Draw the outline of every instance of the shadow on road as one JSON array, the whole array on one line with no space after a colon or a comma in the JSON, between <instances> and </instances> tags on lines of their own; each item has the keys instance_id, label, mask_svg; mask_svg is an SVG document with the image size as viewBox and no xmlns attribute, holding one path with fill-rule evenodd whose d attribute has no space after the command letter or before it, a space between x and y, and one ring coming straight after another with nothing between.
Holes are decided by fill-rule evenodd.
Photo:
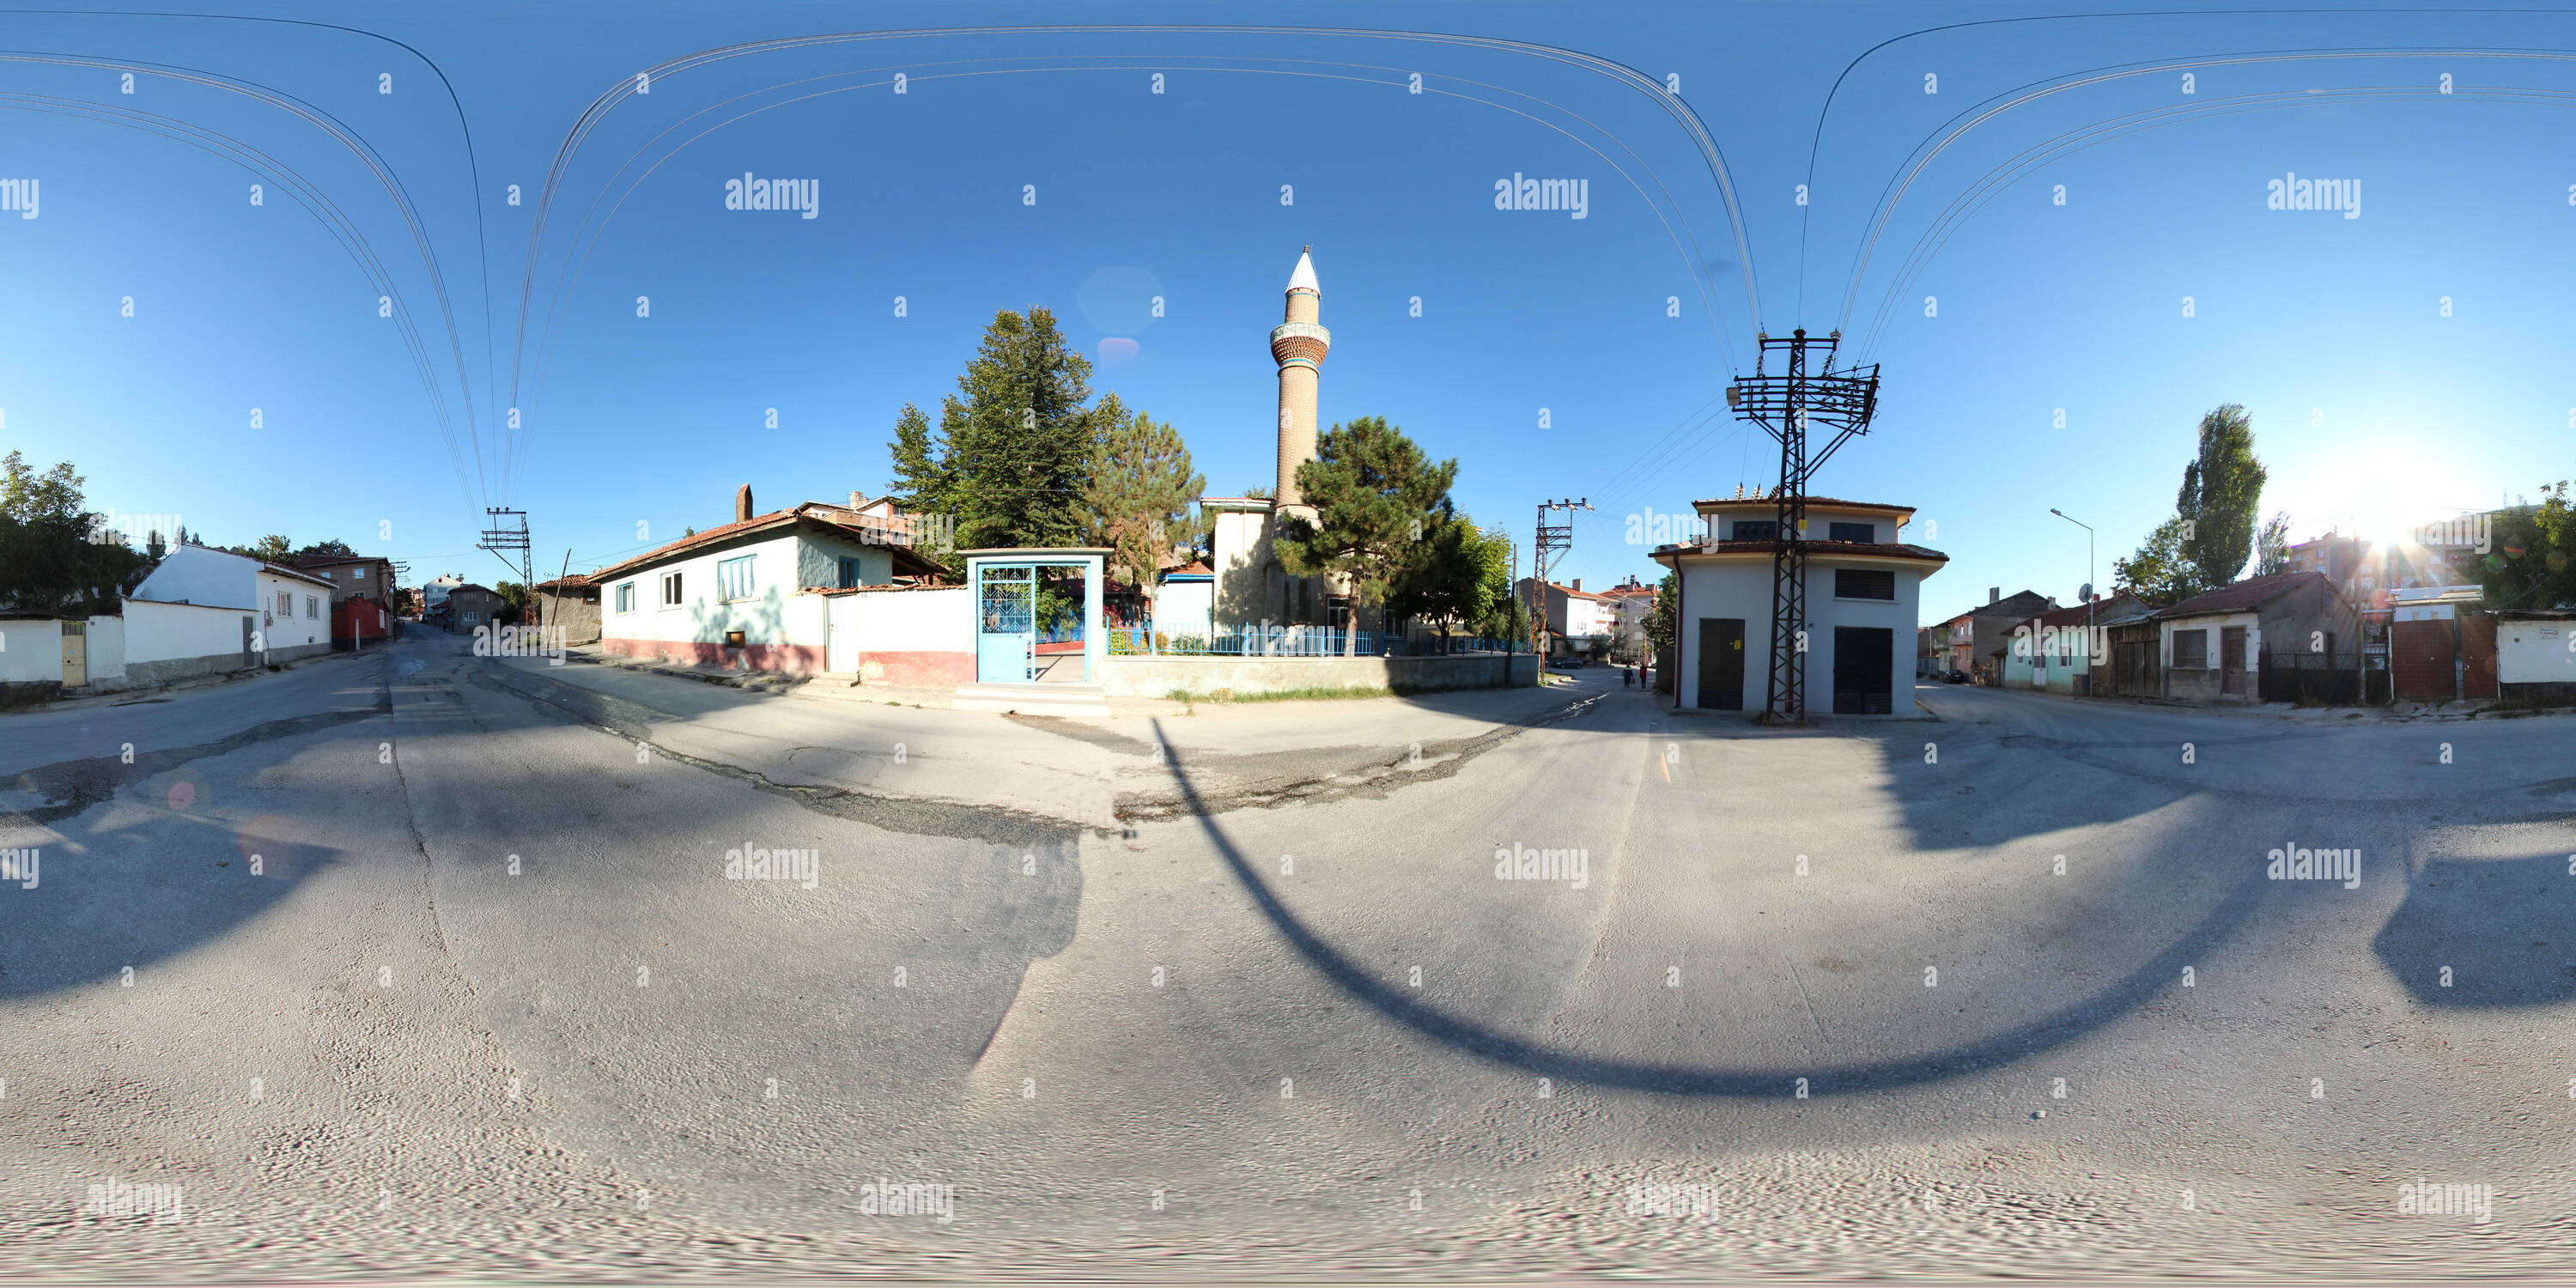
<instances>
[{"instance_id":1,"label":"shadow on road","mask_svg":"<svg viewBox=\"0 0 2576 1288\"><path fill-rule=\"evenodd\" d=\"M2273 892L2258 865L2218 897L2208 912L2164 949L2092 995L1973 1043L1909 1058L1785 1069L1761 1069L1643 1063L1579 1055L1492 1031L1377 979L1309 927L1290 910L1208 810L1192 809L1198 823L1262 911L1302 956L1350 995L1414 1031L1464 1051L1537 1074L1608 1087L1697 1096L1770 1096L1790 1094L1796 1079L1805 1078L1810 1095L1849 1094L1936 1082L2007 1064L2070 1043L2125 1016L2179 981L2184 966L2210 959L2214 947L2238 932ZM1183 796L1195 802L1199 793L1186 768L1175 760L1171 767ZM1159 719L1154 724L1157 740L1166 739Z\"/></svg>"},{"instance_id":2,"label":"shadow on road","mask_svg":"<svg viewBox=\"0 0 2576 1288\"><path fill-rule=\"evenodd\" d=\"M2373 949L2386 969L2419 1003L2453 1009L2549 1005L2576 998L2576 892L2571 892L2570 855L2551 853L2510 860L2431 860L2411 885L2407 898L2373 940Z\"/></svg>"}]
</instances>

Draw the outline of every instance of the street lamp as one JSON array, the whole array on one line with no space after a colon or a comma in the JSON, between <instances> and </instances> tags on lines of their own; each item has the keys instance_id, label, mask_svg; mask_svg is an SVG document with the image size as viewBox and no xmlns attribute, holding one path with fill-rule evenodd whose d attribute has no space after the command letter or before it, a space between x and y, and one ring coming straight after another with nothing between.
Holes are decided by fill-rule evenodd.
<instances>
[{"instance_id":1,"label":"street lamp","mask_svg":"<svg viewBox=\"0 0 2576 1288\"><path fill-rule=\"evenodd\" d=\"M2091 527L2053 507L2048 511L2054 515L2084 528L2088 535L2087 612L2087 687L2089 695L2096 659L2094 655L2096 639L2094 621L2094 596L2090 593L2093 589L2094 566L2093 531Z\"/></svg>"}]
</instances>

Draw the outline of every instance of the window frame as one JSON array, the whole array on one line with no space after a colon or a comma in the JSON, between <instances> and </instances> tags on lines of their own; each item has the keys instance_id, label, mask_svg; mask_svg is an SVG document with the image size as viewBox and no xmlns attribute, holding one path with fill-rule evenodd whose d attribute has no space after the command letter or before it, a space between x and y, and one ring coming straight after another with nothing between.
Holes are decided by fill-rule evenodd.
<instances>
[{"instance_id":1,"label":"window frame","mask_svg":"<svg viewBox=\"0 0 2576 1288\"><path fill-rule=\"evenodd\" d=\"M2211 670L2207 627L2196 628L2178 628L2173 630L2170 668L2176 670ZM2196 644L2196 664L2185 663L2183 644L2187 636Z\"/></svg>"},{"instance_id":2,"label":"window frame","mask_svg":"<svg viewBox=\"0 0 2576 1288\"><path fill-rule=\"evenodd\" d=\"M1895 571L1888 569L1838 567L1833 569L1835 582L1832 596L1838 600L1874 603L1893 603L1897 601ZM1844 582L1847 575L1863 577L1885 577L1888 594L1884 595L1847 593Z\"/></svg>"},{"instance_id":3,"label":"window frame","mask_svg":"<svg viewBox=\"0 0 2576 1288\"><path fill-rule=\"evenodd\" d=\"M635 607L637 582L630 579L615 587L614 611L616 615L633 615L636 611Z\"/></svg>"},{"instance_id":4,"label":"window frame","mask_svg":"<svg viewBox=\"0 0 2576 1288\"><path fill-rule=\"evenodd\" d=\"M318 597L308 594L305 598L306 611L304 615L308 619L318 620L319 616L318 607Z\"/></svg>"},{"instance_id":5,"label":"window frame","mask_svg":"<svg viewBox=\"0 0 2576 1288\"><path fill-rule=\"evenodd\" d=\"M666 610L683 606L684 584L682 578L682 570L674 569L660 574L658 581L658 607Z\"/></svg>"},{"instance_id":6,"label":"window frame","mask_svg":"<svg viewBox=\"0 0 2576 1288\"><path fill-rule=\"evenodd\" d=\"M1835 541L1847 541L1860 544L1875 544L1875 524L1864 521L1828 521L1828 539ZM1847 535L1846 530L1859 529L1861 534L1857 536Z\"/></svg>"},{"instance_id":7,"label":"window frame","mask_svg":"<svg viewBox=\"0 0 2576 1288\"><path fill-rule=\"evenodd\" d=\"M716 567L717 602L734 603L757 599L757 584L756 553L747 553L742 555L718 561ZM731 584L737 577L741 580L740 593Z\"/></svg>"},{"instance_id":8,"label":"window frame","mask_svg":"<svg viewBox=\"0 0 2576 1288\"><path fill-rule=\"evenodd\" d=\"M854 589L863 585L863 576L859 559L854 556L836 556L837 589Z\"/></svg>"},{"instance_id":9,"label":"window frame","mask_svg":"<svg viewBox=\"0 0 2576 1288\"><path fill-rule=\"evenodd\" d=\"M1737 519L1729 521L1728 540L1741 541L1775 541L1780 539L1778 519L1755 520ZM1768 530L1760 535L1745 535L1743 529L1749 525Z\"/></svg>"}]
</instances>

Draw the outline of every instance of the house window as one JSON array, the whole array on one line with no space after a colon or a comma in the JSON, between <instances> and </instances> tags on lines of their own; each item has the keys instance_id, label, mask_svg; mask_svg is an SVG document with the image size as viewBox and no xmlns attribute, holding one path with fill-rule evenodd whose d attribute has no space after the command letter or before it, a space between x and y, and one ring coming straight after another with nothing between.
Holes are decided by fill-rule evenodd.
<instances>
[{"instance_id":1,"label":"house window","mask_svg":"<svg viewBox=\"0 0 2576 1288\"><path fill-rule=\"evenodd\" d=\"M1874 524L1858 522L1831 522L1829 526L1829 540L1841 542L1873 543L1875 539Z\"/></svg>"},{"instance_id":2,"label":"house window","mask_svg":"<svg viewBox=\"0 0 2576 1288\"><path fill-rule=\"evenodd\" d=\"M281 591L277 595L277 602L276 615L280 617L291 617L293 613L291 592Z\"/></svg>"},{"instance_id":3,"label":"house window","mask_svg":"<svg viewBox=\"0 0 2576 1288\"><path fill-rule=\"evenodd\" d=\"M618 585L615 589L614 611L619 615L632 614L635 610L634 598L635 583L630 581Z\"/></svg>"},{"instance_id":4,"label":"house window","mask_svg":"<svg viewBox=\"0 0 2576 1288\"><path fill-rule=\"evenodd\" d=\"M754 556L748 555L720 562L717 566L720 599L727 602L750 599L754 594Z\"/></svg>"},{"instance_id":5,"label":"house window","mask_svg":"<svg viewBox=\"0 0 2576 1288\"><path fill-rule=\"evenodd\" d=\"M305 616L309 619L318 618L318 598L313 596L306 596L306 611Z\"/></svg>"},{"instance_id":6,"label":"house window","mask_svg":"<svg viewBox=\"0 0 2576 1288\"><path fill-rule=\"evenodd\" d=\"M2173 667L2178 670L2208 669L2208 642L2206 629L2190 630L2178 630L2173 633Z\"/></svg>"},{"instance_id":7,"label":"house window","mask_svg":"<svg viewBox=\"0 0 2576 1288\"><path fill-rule=\"evenodd\" d=\"M1777 539L1779 528L1777 520L1740 520L1732 522L1729 539L1743 541L1768 541Z\"/></svg>"},{"instance_id":8,"label":"house window","mask_svg":"<svg viewBox=\"0 0 2576 1288\"><path fill-rule=\"evenodd\" d=\"M836 560L838 573L837 588L848 589L859 587L862 583L860 578L859 561L856 557L840 557Z\"/></svg>"},{"instance_id":9,"label":"house window","mask_svg":"<svg viewBox=\"0 0 2576 1288\"><path fill-rule=\"evenodd\" d=\"M1891 601L1896 597L1893 570L1853 569L1835 569L1835 594L1837 598Z\"/></svg>"},{"instance_id":10,"label":"house window","mask_svg":"<svg viewBox=\"0 0 2576 1288\"><path fill-rule=\"evenodd\" d=\"M660 604L665 607L677 606L681 603L682 583L682 574L677 570L660 575Z\"/></svg>"}]
</instances>

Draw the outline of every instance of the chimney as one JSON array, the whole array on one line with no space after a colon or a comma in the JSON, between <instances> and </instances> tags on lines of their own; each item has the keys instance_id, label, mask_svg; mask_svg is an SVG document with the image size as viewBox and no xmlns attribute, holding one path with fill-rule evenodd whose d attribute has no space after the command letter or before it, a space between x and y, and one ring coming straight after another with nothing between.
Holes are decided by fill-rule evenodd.
<instances>
[{"instance_id":1,"label":"chimney","mask_svg":"<svg viewBox=\"0 0 2576 1288\"><path fill-rule=\"evenodd\" d=\"M751 487L746 483L738 489L735 506L735 522L746 521L754 517Z\"/></svg>"},{"instance_id":2,"label":"chimney","mask_svg":"<svg viewBox=\"0 0 2576 1288\"><path fill-rule=\"evenodd\" d=\"M1582 589L1582 579L1576 578L1570 582L1571 589L1579 593Z\"/></svg>"},{"instance_id":3,"label":"chimney","mask_svg":"<svg viewBox=\"0 0 2576 1288\"><path fill-rule=\"evenodd\" d=\"M2000 597L2000 588L1999 587L1990 587L1988 601L1990 605L1997 602Z\"/></svg>"},{"instance_id":4,"label":"chimney","mask_svg":"<svg viewBox=\"0 0 2576 1288\"><path fill-rule=\"evenodd\" d=\"M849 509L855 512L861 508L865 499L864 492L852 489L849 493Z\"/></svg>"}]
</instances>

